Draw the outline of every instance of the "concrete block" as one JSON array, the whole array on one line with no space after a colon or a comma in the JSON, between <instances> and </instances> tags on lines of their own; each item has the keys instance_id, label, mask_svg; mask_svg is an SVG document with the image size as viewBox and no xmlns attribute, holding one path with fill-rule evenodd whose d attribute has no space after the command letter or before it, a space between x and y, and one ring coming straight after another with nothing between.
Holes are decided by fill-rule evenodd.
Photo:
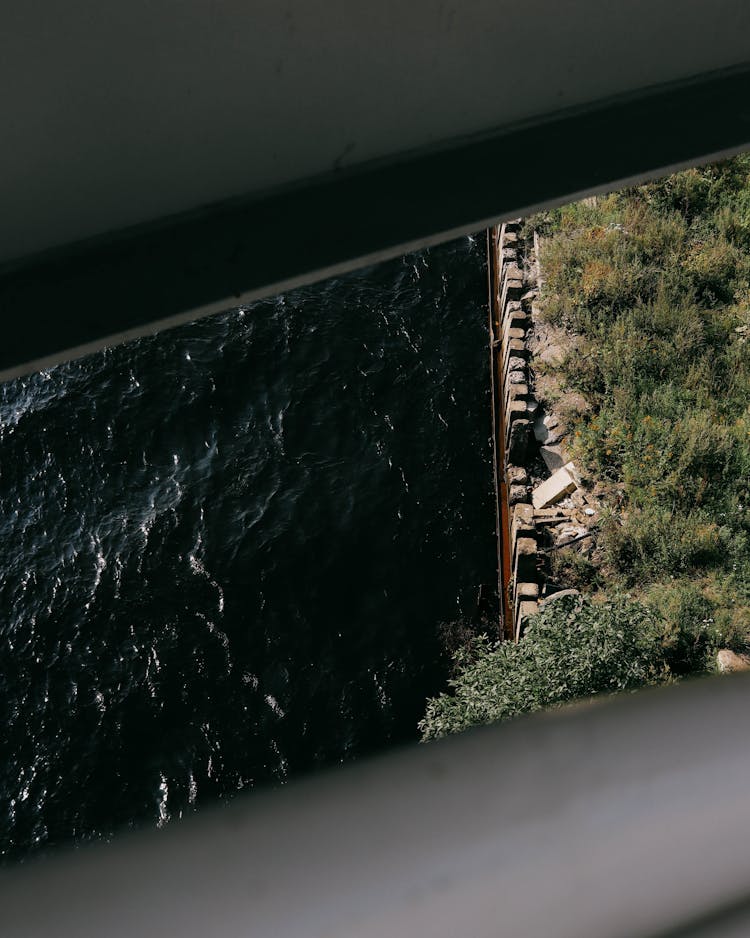
<instances>
[{"instance_id":1,"label":"concrete block","mask_svg":"<svg viewBox=\"0 0 750 938\"><path fill-rule=\"evenodd\" d=\"M512 301L519 300L524 288L523 284L523 280L516 278L512 278L504 277L502 282L501 297L500 295L501 305L501 309L505 308L507 302Z\"/></svg>"},{"instance_id":2,"label":"concrete block","mask_svg":"<svg viewBox=\"0 0 750 938\"><path fill-rule=\"evenodd\" d=\"M510 462L521 464L525 458L528 448L531 423L526 419L518 419L506 429L506 447L507 457Z\"/></svg>"},{"instance_id":3,"label":"concrete block","mask_svg":"<svg viewBox=\"0 0 750 938\"><path fill-rule=\"evenodd\" d=\"M516 629L520 630L519 637L529 618L530 618L537 614L539 610L537 602L529 600L520 602L517 617Z\"/></svg>"},{"instance_id":4,"label":"concrete block","mask_svg":"<svg viewBox=\"0 0 750 938\"><path fill-rule=\"evenodd\" d=\"M526 361L529 357L528 349L523 341L516 339L511 339L503 344L503 357L502 366L505 371L512 370L516 367L524 367ZM513 359L520 359L524 364L519 366L516 362L514 367L509 368L509 363Z\"/></svg>"},{"instance_id":5,"label":"concrete block","mask_svg":"<svg viewBox=\"0 0 750 938\"><path fill-rule=\"evenodd\" d=\"M511 523L511 537L516 537L520 534L535 534L535 528L533 507L529 502L515 504L512 508Z\"/></svg>"},{"instance_id":6,"label":"concrete block","mask_svg":"<svg viewBox=\"0 0 750 938\"><path fill-rule=\"evenodd\" d=\"M506 342L512 339L515 339L523 341L525 337L525 330L520 328L516 328L508 326L503 331Z\"/></svg>"},{"instance_id":7,"label":"concrete block","mask_svg":"<svg viewBox=\"0 0 750 938\"><path fill-rule=\"evenodd\" d=\"M518 503L524 503L528 498L530 489L528 485L522 484L512 484L508 486L508 505L512 506Z\"/></svg>"},{"instance_id":8,"label":"concrete block","mask_svg":"<svg viewBox=\"0 0 750 938\"><path fill-rule=\"evenodd\" d=\"M536 509L544 508L554 504L576 489L577 483L572 472L572 463L567 463L536 488L532 494L532 503Z\"/></svg>"},{"instance_id":9,"label":"concrete block","mask_svg":"<svg viewBox=\"0 0 750 938\"><path fill-rule=\"evenodd\" d=\"M515 355L508 356L507 365L507 371L510 372L525 369L526 363L524 359Z\"/></svg>"},{"instance_id":10,"label":"concrete block","mask_svg":"<svg viewBox=\"0 0 750 938\"><path fill-rule=\"evenodd\" d=\"M526 582L535 580L537 576L537 543L535 538L524 536L516 537L514 544L513 570L514 582Z\"/></svg>"},{"instance_id":11,"label":"concrete block","mask_svg":"<svg viewBox=\"0 0 750 938\"><path fill-rule=\"evenodd\" d=\"M515 590L516 597L521 600L538 600L540 592L540 587L538 583L534 582L523 582L517 584Z\"/></svg>"},{"instance_id":12,"label":"concrete block","mask_svg":"<svg viewBox=\"0 0 750 938\"><path fill-rule=\"evenodd\" d=\"M506 471L506 477L508 484L527 484L528 480L528 475L526 470L523 466L510 465Z\"/></svg>"},{"instance_id":13,"label":"concrete block","mask_svg":"<svg viewBox=\"0 0 750 938\"><path fill-rule=\"evenodd\" d=\"M524 331L529 322L527 314L522 311L509 310L507 306L504 317L504 324L512 328L523 329Z\"/></svg>"},{"instance_id":14,"label":"concrete block","mask_svg":"<svg viewBox=\"0 0 750 938\"><path fill-rule=\"evenodd\" d=\"M526 401L523 399L510 399L505 409L504 415L505 421L505 425L508 429L515 421L526 417ZM520 462L520 460L513 459L512 462Z\"/></svg>"}]
</instances>

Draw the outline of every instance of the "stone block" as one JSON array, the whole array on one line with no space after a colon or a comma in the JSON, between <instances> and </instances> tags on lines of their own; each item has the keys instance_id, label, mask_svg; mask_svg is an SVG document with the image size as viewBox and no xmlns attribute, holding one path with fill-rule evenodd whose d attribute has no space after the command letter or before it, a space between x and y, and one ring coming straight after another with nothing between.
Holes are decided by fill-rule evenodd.
<instances>
[{"instance_id":1,"label":"stone block","mask_svg":"<svg viewBox=\"0 0 750 938\"><path fill-rule=\"evenodd\" d=\"M522 399L510 399L505 410L505 423L506 427L510 427L515 421L526 417L526 401ZM519 460L513 460L513 462L519 462Z\"/></svg>"},{"instance_id":2,"label":"stone block","mask_svg":"<svg viewBox=\"0 0 750 938\"><path fill-rule=\"evenodd\" d=\"M577 484L572 471L572 463L567 463L536 488L532 494L532 503L536 509L547 507L554 504L576 489Z\"/></svg>"},{"instance_id":3,"label":"stone block","mask_svg":"<svg viewBox=\"0 0 750 938\"><path fill-rule=\"evenodd\" d=\"M522 370L520 369L525 369L526 363L524 359L514 355L511 356L509 356L507 363L507 372Z\"/></svg>"},{"instance_id":4,"label":"stone block","mask_svg":"<svg viewBox=\"0 0 750 938\"><path fill-rule=\"evenodd\" d=\"M501 309L504 309L508 301L518 300L523 292L523 280L516 278L506 278L503 279L500 299L501 301Z\"/></svg>"},{"instance_id":5,"label":"stone block","mask_svg":"<svg viewBox=\"0 0 750 938\"><path fill-rule=\"evenodd\" d=\"M554 445L550 446L542 445L540 448L540 453L548 470L552 473L556 471L566 464L566 460L559 445Z\"/></svg>"},{"instance_id":6,"label":"stone block","mask_svg":"<svg viewBox=\"0 0 750 938\"><path fill-rule=\"evenodd\" d=\"M503 331L506 342L512 339L515 339L523 341L525 338L525 330L520 328L515 328L511 326L507 326Z\"/></svg>"},{"instance_id":7,"label":"stone block","mask_svg":"<svg viewBox=\"0 0 750 938\"><path fill-rule=\"evenodd\" d=\"M535 534L535 528L533 507L529 502L516 503L512 508L511 523L511 534L513 538L521 534Z\"/></svg>"},{"instance_id":8,"label":"stone block","mask_svg":"<svg viewBox=\"0 0 750 938\"><path fill-rule=\"evenodd\" d=\"M510 462L517 463L522 463L526 457L528 447L531 423L526 419L518 419L506 429L506 447L507 457Z\"/></svg>"},{"instance_id":9,"label":"stone block","mask_svg":"<svg viewBox=\"0 0 750 938\"><path fill-rule=\"evenodd\" d=\"M537 578L537 543L535 538L524 536L518 536L514 543L513 572L514 582L523 582L532 581Z\"/></svg>"},{"instance_id":10,"label":"stone block","mask_svg":"<svg viewBox=\"0 0 750 938\"><path fill-rule=\"evenodd\" d=\"M527 314L521 311L516 311L510 310L506 307L504 319L504 325L510 328L520 329L524 330L524 336L526 327L528 324L528 318Z\"/></svg>"},{"instance_id":11,"label":"stone block","mask_svg":"<svg viewBox=\"0 0 750 938\"><path fill-rule=\"evenodd\" d=\"M526 600L519 603L519 607L516 616L516 629L518 637L520 638L529 619L538 613L538 603L531 600Z\"/></svg>"},{"instance_id":12,"label":"stone block","mask_svg":"<svg viewBox=\"0 0 750 938\"><path fill-rule=\"evenodd\" d=\"M506 470L506 477L508 484L526 484L528 481L528 475L526 470L523 466L510 465Z\"/></svg>"},{"instance_id":13,"label":"stone block","mask_svg":"<svg viewBox=\"0 0 750 938\"><path fill-rule=\"evenodd\" d=\"M540 592L540 587L538 583L534 582L521 582L516 585L515 592L516 598L523 600L538 600Z\"/></svg>"},{"instance_id":14,"label":"stone block","mask_svg":"<svg viewBox=\"0 0 750 938\"><path fill-rule=\"evenodd\" d=\"M522 484L512 484L508 486L508 505L512 506L518 503L525 503L528 498L530 489L528 485Z\"/></svg>"}]
</instances>

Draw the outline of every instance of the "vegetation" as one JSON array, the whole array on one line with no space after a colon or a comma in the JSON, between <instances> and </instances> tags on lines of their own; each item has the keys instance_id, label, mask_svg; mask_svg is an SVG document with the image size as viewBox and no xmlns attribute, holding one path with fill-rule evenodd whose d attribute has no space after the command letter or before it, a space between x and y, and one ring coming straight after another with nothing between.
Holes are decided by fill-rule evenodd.
<instances>
[{"instance_id":1,"label":"vegetation","mask_svg":"<svg viewBox=\"0 0 750 938\"><path fill-rule=\"evenodd\" d=\"M678 173L663 180L539 214L526 223L542 235L543 311L550 322L575 337L574 351L559 367L559 378L592 405L577 417L571 441L576 461L589 475L608 486L613 496L601 527L605 561L597 571L571 555L557 561L578 587L596 594L597 603L542 612L519 647L477 643L459 661L453 696L430 701L422 730L426 739L477 722L501 719L567 699L705 670L710 652L720 645L746 651L750 643L750 158L747 154L719 164ZM638 601L629 604L615 598L627 591ZM590 672L584 659L593 654Z\"/></svg>"},{"instance_id":2,"label":"vegetation","mask_svg":"<svg viewBox=\"0 0 750 938\"><path fill-rule=\"evenodd\" d=\"M484 635L458 653L458 672L451 682L455 693L442 695L429 701L425 717L420 724L423 739L437 738L475 725L506 719L573 699L601 693L614 693L669 679L671 671L662 621L645 606L622 599L597 606L585 597L568 595L548 605L532 622L523 640L518 645L510 642L490 643Z\"/></svg>"},{"instance_id":3,"label":"vegetation","mask_svg":"<svg viewBox=\"0 0 750 938\"><path fill-rule=\"evenodd\" d=\"M661 181L548 212L529 221L545 234L542 261L545 274L544 315L577 336L577 353L561 366L563 381L591 401L591 411L579 418L574 437L575 456L593 477L610 483L622 493L621 504L604 525L608 589L635 589L678 630L684 622L687 608L718 628L729 645L745 645L750 624L750 413L750 326L750 156L744 155L719 164L678 173Z\"/></svg>"}]
</instances>

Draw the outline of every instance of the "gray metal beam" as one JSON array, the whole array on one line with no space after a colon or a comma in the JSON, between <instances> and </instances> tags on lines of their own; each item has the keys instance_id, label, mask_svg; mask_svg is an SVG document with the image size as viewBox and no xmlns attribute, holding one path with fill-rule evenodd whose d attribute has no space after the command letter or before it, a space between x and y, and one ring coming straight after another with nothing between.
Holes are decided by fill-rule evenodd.
<instances>
[{"instance_id":1,"label":"gray metal beam","mask_svg":"<svg viewBox=\"0 0 750 938\"><path fill-rule=\"evenodd\" d=\"M238 797L232 805L153 832L124 836L110 845L84 849L3 873L0 880L3 938L55 935L59 938L158 936L381 938L385 935L490 938L605 938L705 933L707 925L730 928L733 919L750 924L744 901L750 898L750 823L748 719L750 675L716 678L562 709L425 746L417 746L292 784L281 790Z\"/></svg>"},{"instance_id":2,"label":"gray metal beam","mask_svg":"<svg viewBox=\"0 0 750 938\"><path fill-rule=\"evenodd\" d=\"M332 172L488 134L560 110L750 62L750 9L744 0L713 0L709 11L704 0L632 0L608 4L597 0L460 0L381 0L377 3L337 0L135 0L120 4L89 0L21 2L4 3L0 47L0 108L3 144L0 151L0 263L246 195L260 195Z\"/></svg>"},{"instance_id":3,"label":"gray metal beam","mask_svg":"<svg viewBox=\"0 0 750 938\"><path fill-rule=\"evenodd\" d=\"M750 99L750 66L666 87L642 89L632 95L565 112L442 148L404 154L397 160L373 163L258 197L237 199L203 210L33 257L0 270L0 316L5 327L0 350L0 379L28 372L114 343L397 254L545 206L750 146L750 113L742 103Z\"/></svg>"}]
</instances>

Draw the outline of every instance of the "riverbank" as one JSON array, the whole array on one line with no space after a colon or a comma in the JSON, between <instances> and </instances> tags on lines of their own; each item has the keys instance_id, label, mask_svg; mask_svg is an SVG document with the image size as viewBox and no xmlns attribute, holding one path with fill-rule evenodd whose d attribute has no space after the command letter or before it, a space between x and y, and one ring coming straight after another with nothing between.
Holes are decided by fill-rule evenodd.
<instances>
[{"instance_id":1,"label":"riverbank","mask_svg":"<svg viewBox=\"0 0 750 938\"><path fill-rule=\"evenodd\" d=\"M698 666L696 652L711 654L718 645L744 650L750 641L750 351L750 158L740 157L719 165L685 171L652 184L571 205L527 220L527 230L542 234L541 260L545 273L541 304L545 324L565 337L560 358L535 363L539 375L550 382L549 405L567 408L571 429L565 441L572 456L597 483L606 506L601 525L601 553L595 564L574 563L567 573L573 585L607 597L624 590L659 612L675 636L690 632L693 648L684 652ZM579 408L569 407L572 396L583 403Z\"/></svg>"},{"instance_id":2,"label":"riverbank","mask_svg":"<svg viewBox=\"0 0 750 938\"><path fill-rule=\"evenodd\" d=\"M688 675L750 667L750 240L750 156L683 172L655 183L583 201L526 219L516 236L530 258L538 249L541 271L524 334L529 396L537 410L538 431L525 458L527 494L534 504L540 595L569 593L529 618L525 638L514 648L481 639L458 655L452 693L430 700L421 727L424 739L580 697L677 680ZM577 540L569 518L545 526L545 546L536 516L539 486L558 461L575 467L575 488L554 503L580 515L581 532Z\"/></svg>"}]
</instances>

